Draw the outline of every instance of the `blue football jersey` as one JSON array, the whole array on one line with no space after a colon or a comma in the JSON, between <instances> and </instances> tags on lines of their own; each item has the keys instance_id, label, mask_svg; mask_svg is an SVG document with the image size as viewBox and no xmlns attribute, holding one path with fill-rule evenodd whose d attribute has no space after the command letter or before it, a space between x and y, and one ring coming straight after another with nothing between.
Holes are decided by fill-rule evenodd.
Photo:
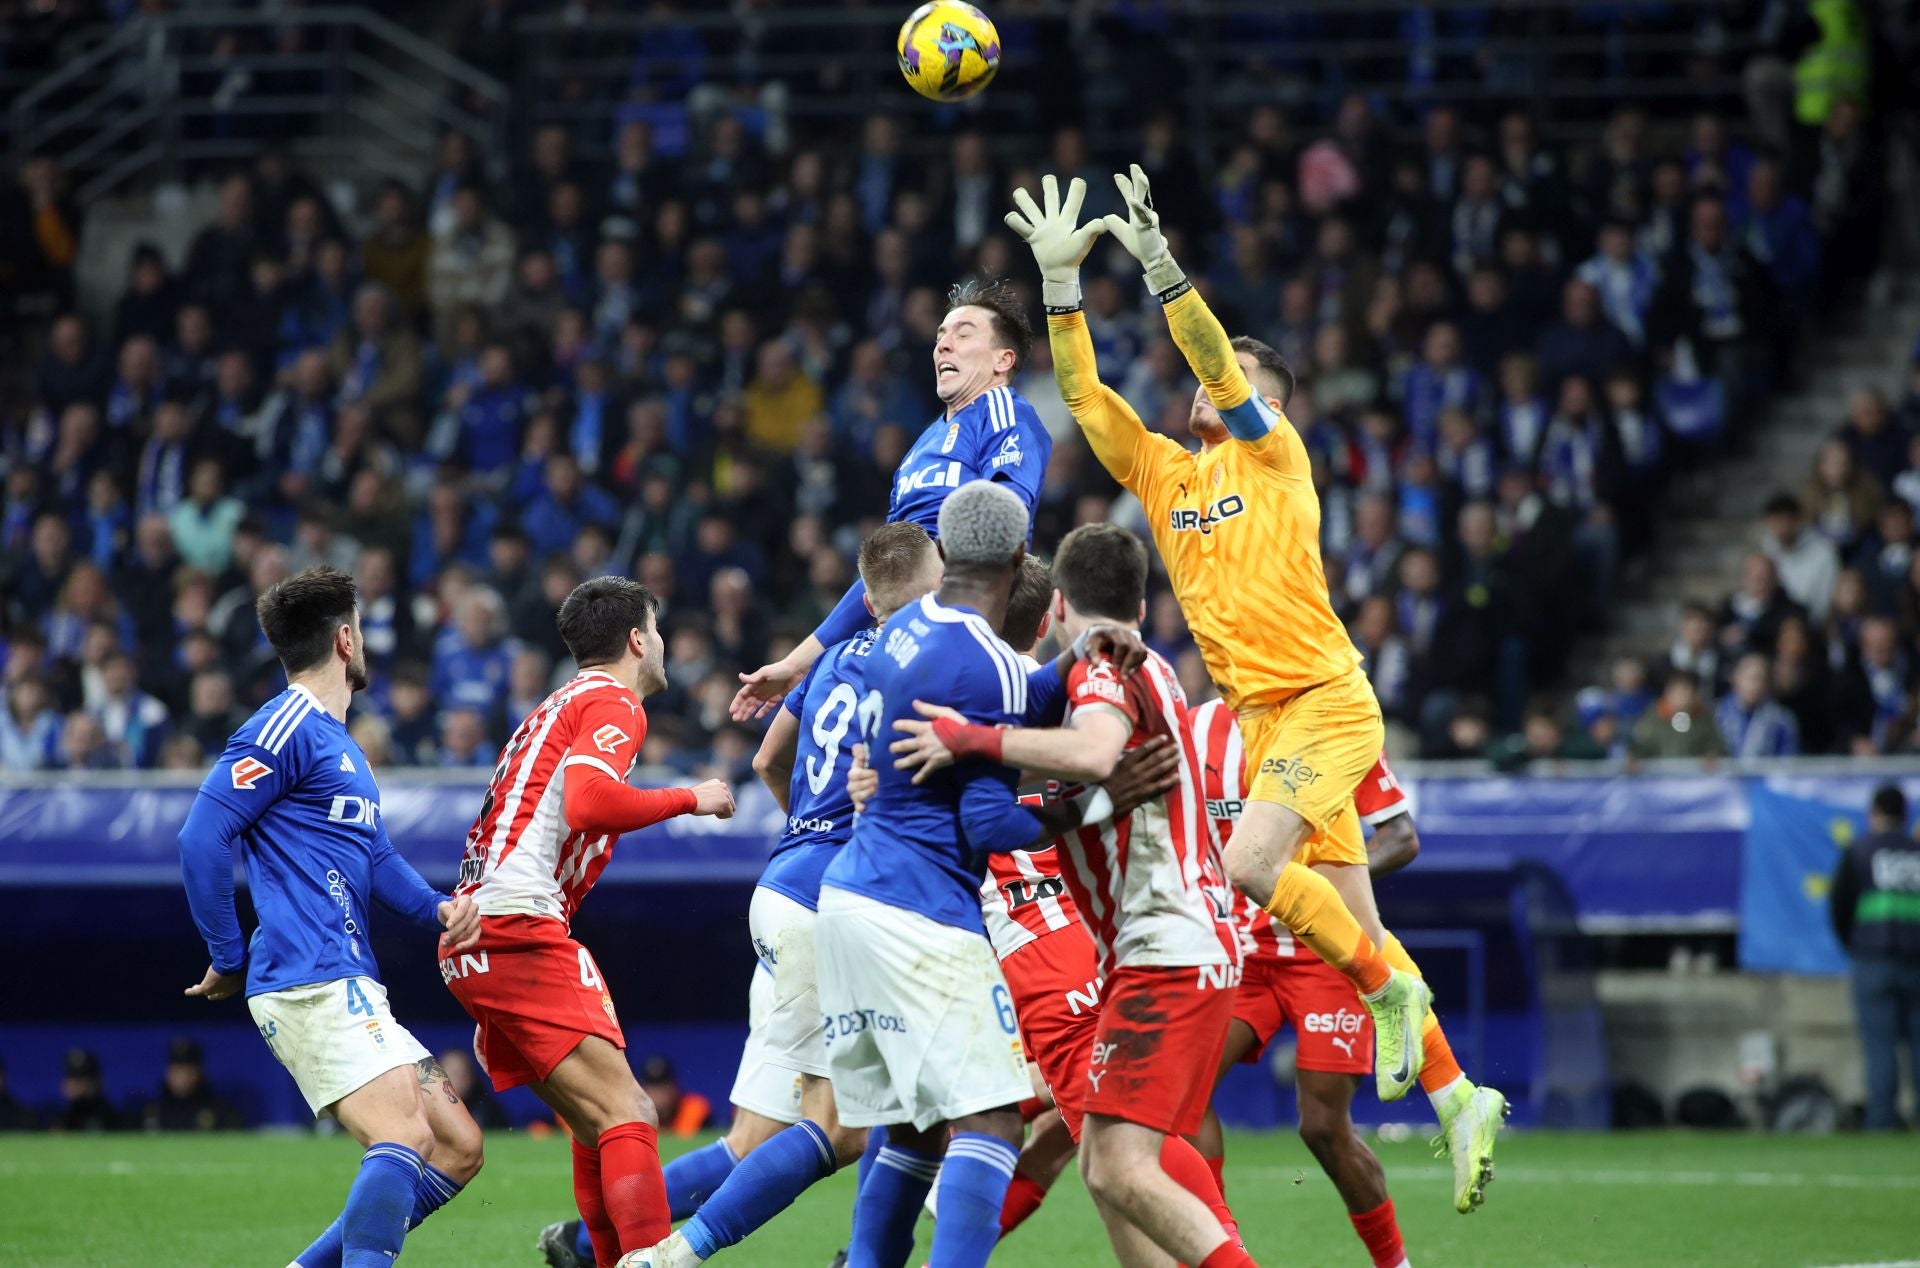
<instances>
[{"instance_id":1,"label":"blue football jersey","mask_svg":"<svg viewBox=\"0 0 1920 1268\"><path fill-rule=\"evenodd\" d=\"M789 818L759 883L811 909L816 909L822 874L852 832L854 811L846 788L853 744L863 742L864 730L856 719L868 696L864 686L865 668L879 631L876 627L824 651L799 687L788 695L782 706L800 722L789 794Z\"/></svg>"},{"instance_id":2,"label":"blue football jersey","mask_svg":"<svg viewBox=\"0 0 1920 1268\"><path fill-rule=\"evenodd\" d=\"M888 522L913 521L937 537L939 508L948 494L963 484L979 478L1007 483L1028 508L1030 526L1050 457L1052 440L1032 406L1008 387L991 388L949 419L938 419L921 434L898 465L887 516Z\"/></svg>"},{"instance_id":3,"label":"blue football jersey","mask_svg":"<svg viewBox=\"0 0 1920 1268\"><path fill-rule=\"evenodd\" d=\"M889 760L878 761L879 789L823 876L823 883L921 914L939 922L984 933L978 897L988 852L1025 847L1039 834L1039 820L1016 804L1017 770L977 758L943 769L918 786ZM884 754L898 719L917 719L915 699L952 707L976 724L1019 725L1031 714L1029 695L1059 677L1050 666L1031 673L979 614L925 597L896 613L881 629L866 663L865 696L856 716L871 753Z\"/></svg>"},{"instance_id":4,"label":"blue football jersey","mask_svg":"<svg viewBox=\"0 0 1920 1268\"><path fill-rule=\"evenodd\" d=\"M416 923L438 927L437 905L444 900L395 851L381 821L380 793L367 759L347 730L305 687L292 686L265 704L233 734L202 786L180 838L189 902L217 969L231 971L246 960L248 996L354 976L379 977L368 938L370 908L374 901ZM232 906L232 860L237 851L243 857L259 926L245 945Z\"/></svg>"}]
</instances>

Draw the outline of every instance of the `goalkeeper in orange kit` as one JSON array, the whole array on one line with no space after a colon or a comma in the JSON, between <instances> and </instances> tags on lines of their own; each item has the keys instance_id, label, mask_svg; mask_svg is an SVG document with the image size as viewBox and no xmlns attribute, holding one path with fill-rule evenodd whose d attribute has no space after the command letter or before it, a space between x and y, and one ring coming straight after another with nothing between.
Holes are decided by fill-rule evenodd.
<instances>
[{"instance_id":1,"label":"goalkeeper in orange kit","mask_svg":"<svg viewBox=\"0 0 1920 1268\"><path fill-rule=\"evenodd\" d=\"M1100 461L1143 504L1172 584L1207 668L1239 722L1246 758L1247 800L1224 859L1230 880L1311 949L1354 983L1375 1023L1376 1085L1383 1102L1405 1095L1430 1057L1440 1069L1457 1070L1438 1024L1427 1024L1432 996L1410 957L1379 920L1352 793L1380 754L1384 732L1379 707L1352 643L1329 600L1319 547L1320 510L1304 445L1281 412L1294 383L1278 354L1255 339L1230 339L1168 252L1139 167L1119 182L1129 215L1076 226L1085 185L1075 179L1062 206L1054 178L1043 180L1044 208L1021 190L1006 223L1031 246L1041 270L1056 377L1064 398ZM1200 381L1189 423L1202 445L1198 455L1148 430L1124 400L1100 382L1079 298L1079 264L1101 231L1111 232L1144 267L1146 281L1163 305L1175 341ZM1467 1097L1450 1109L1494 1119L1482 1135L1487 1151L1504 1102Z\"/></svg>"}]
</instances>

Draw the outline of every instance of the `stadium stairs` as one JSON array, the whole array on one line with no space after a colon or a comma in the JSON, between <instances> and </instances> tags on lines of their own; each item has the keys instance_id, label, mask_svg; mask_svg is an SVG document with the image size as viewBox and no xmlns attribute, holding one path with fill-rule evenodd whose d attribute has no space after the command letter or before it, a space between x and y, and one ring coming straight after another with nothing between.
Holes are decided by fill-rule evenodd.
<instances>
[{"instance_id":1,"label":"stadium stairs","mask_svg":"<svg viewBox=\"0 0 1920 1268\"><path fill-rule=\"evenodd\" d=\"M1677 632L1683 605L1696 601L1717 608L1737 583L1741 561L1757 545L1762 505L1777 490L1799 493L1812 470L1818 450L1845 418L1850 393L1876 387L1897 403L1904 389L1907 361L1920 327L1920 269L1880 278L1872 298L1851 305L1823 323L1801 352L1796 383L1771 399L1726 459L1697 473L1676 478L1668 492L1659 533L1649 559L1621 583L1607 632L1583 642L1569 668L1569 684L1605 683L1608 666L1619 656L1636 656L1660 663Z\"/></svg>"}]
</instances>

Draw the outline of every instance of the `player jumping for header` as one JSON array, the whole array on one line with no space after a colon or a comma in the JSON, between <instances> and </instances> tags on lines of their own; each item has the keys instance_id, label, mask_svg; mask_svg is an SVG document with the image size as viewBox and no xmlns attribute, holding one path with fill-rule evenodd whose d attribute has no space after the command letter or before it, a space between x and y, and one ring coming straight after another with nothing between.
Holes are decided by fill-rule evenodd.
<instances>
[{"instance_id":1,"label":"player jumping for header","mask_svg":"<svg viewBox=\"0 0 1920 1268\"><path fill-rule=\"evenodd\" d=\"M179 838L189 906L210 951L211 967L187 995L221 1001L245 988L249 1010L269 1047L294 1078L316 1116L331 1115L366 1149L341 1215L289 1268L383 1268L399 1255L406 1232L459 1193L482 1166L482 1134L432 1055L392 1017L367 937L373 902L428 929L445 928L441 944L454 952L473 944L479 918L471 900L438 894L395 851L380 816L380 795L367 758L344 725L350 697L369 683L353 580L340 570L320 566L291 576L267 589L255 604L259 622L290 682L234 733L197 794ZM259 927L243 940L234 905L233 855L243 847Z\"/></svg>"}]
</instances>

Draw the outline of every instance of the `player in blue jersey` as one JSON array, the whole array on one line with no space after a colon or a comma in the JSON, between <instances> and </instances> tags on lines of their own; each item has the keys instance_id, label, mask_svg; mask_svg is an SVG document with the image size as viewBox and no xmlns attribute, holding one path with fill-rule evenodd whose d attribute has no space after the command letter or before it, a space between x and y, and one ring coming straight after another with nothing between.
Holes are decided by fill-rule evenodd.
<instances>
[{"instance_id":1,"label":"player in blue jersey","mask_svg":"<svg viewBox=\"0 0 1920 1268\"><path fill-rule=\"evenodd\" d=\"M284 666L290 685L237 729L200 789L179 837L189 907L210 951L211 966L186 995L219 1001L245 990L250 1011L269 1047L291 1073L316 1116L332 1114L366 1149L340 1218L289 1268L384 1268L399 1254L406 1231L453 1197L482 1165L481 1133L432 1055L393 1019L367 937L373 904L442 934L448 946L467 947L480 932L472 902L433 890L395 850L381 821L380 796L367 758L345 727L349 698L368 682L353 580L338 569L318 567L291 576L264 591L256 605L260 626ZM259 927L245 940L234 907L235 849L243 850Z\"/></svg>"},{"instance_id":2,"label":"player in blue jersey","mask_svg":"<svg viewBox=\"0 0 1920 1268\"><path fill-rule=\"evenodd\" d=\"M1034 337L1025 307L1004 283L967 280L949 291L948 308L932 347L935 391L945 410L919 436L897 467L887 514L888 522L915 522L937 537L941 504L955 489L972 480L992 480L1017 494L1031 523L1051 453L1052 440L1033 408L1009 386L1026 361ZM733 718L743 722L764 714L802 679L824 649L847 639L873 623L858 580L819 628L783 659L741 676L742 685L733 702Z\"/></svg>"}]
</instances>

